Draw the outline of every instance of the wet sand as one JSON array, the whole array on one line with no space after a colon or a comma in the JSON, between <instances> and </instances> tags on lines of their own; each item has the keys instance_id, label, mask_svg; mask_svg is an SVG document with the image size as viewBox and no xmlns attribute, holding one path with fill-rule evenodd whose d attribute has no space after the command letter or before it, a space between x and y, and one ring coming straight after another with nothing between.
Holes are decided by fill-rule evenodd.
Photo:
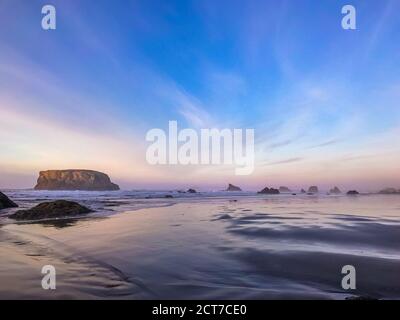
<instances>
[{"instance_id":1,"label":"wet sand","mask_svg":"<svg viewBox=\"0 0 400 320\"><path fill-rule=\"evenodd\" d=\"M0 299L37 299L237 299L341 299L355 295L368 295L378 298L395 299L400 297L400 196L320 197L301 196L293 197L278 196L240 197L230 196L206 199L171 199L152 205L149 199L148 207L135 210L120 209L115 214L75 220L65 220L19 224L9 223L0 225ZM55 265L57 273L57 290L43 290L41 286L41 267L46 264ZM355 266L357 271L357 290L349 291L341 289L342 267L349 264Z\"/></svg>"}]
</instances>

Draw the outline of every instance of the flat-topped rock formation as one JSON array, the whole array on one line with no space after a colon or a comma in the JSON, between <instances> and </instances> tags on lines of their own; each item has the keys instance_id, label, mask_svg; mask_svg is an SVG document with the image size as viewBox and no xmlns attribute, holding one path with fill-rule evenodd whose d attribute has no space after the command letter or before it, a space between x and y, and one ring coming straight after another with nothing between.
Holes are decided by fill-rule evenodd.
<instances>
[{"instance_id":1,"label":"flat-topped rock formation","mask_svg":"<svg viewBox=\"0 0 400 320\"><path fill-rule=\"evenodd\" d=\"M226 191L242 191L240 187L230 184L229 183L228 189L227 187Z\"/></svg>"},{"instance_id":2,"label":"flat-topped rock formation","mask_svg":"<svg viewBox=\"0 0 400 320\"><path fill-rule=\"evenodd\" d=\"M330 190L329 193L330 194L341 194L341 193L340 189L336 186Z\"/></svg>"},{"instance_id":3,"label":"flat-topped rock formation","mask_svg":"<svg viewBox=\"0 0 400 320\"><path fill-rule=\"evenodd\" d=\"M292 192L288 187L284 186L280 186L279 189L280 192L283 193L290 193Z\"/></svg>"},{"instance_id":4,"label":"flat-topped rock formation","mask_svg":"<svg viewBox=\"0 0 400 320\"><path fill-rule=\"evenodd\" d=\"M119 186L111 182L110 178L105 174L101 172L90 170L70 170L57 170L41 171L34 190L74 190L97 191L108 191L119 190Z\"/></svg>"},{"instance_id":5,"label":"flat-topped rock formation","mask_svg":"<svg viewBox=\"0 0 400 320\"><path fill-rule=\"evenodd\" d=\"M261 194L280 194L280 191L278 189L270 188L267 187L262 190L257 193Z\"/></svg>"},{"instance_id":6,"label":"flat-topped rock formation","mask_svg":"<svg viewBox=\"0 0 400 320\"><path fill-rule=\"evenodd\" d=\"M4 194L1 191L0 193L0 210L3 209L10 208L14 208L19 206L11 200Z\"/></svg>"},{"instance_id":7,"label":"flat-topped rock formation","mask_svg":"<svg viewBox=\"0 0 400 320\"><path fill-rule=\"evenodd\" d=\"M29 220L48 219L64 217L73 217L86 214L93 212L92 210L79 204L75 202L62 200L56 200L58 201L48 202L42 203L30 209L26 210L20 210L13 214L8 217L17 220Z\"/></svg>"}]
</instances>

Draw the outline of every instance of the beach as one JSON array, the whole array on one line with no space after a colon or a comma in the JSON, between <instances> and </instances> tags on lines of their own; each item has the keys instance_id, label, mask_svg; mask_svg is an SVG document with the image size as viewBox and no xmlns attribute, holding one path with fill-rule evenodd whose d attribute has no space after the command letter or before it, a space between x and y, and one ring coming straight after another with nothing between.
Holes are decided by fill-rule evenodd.
<instances>
[{"instance_id":1,"label":"beach","mask_svg":"<svg viewBox=\"0 0 400 320\"><path fill-rule=\"evenodd\" d=\"M94 213L79 219L63 219L18 223L6 217L17 209L2 210L0 218L0 299L343 299L353 296L368 296L380 299L398 299L400 295L400 197L396 195L361 195L357 196L335 195L258 195L248 192L232 192L200 193L192 195L173 193L174 198L164 198L165 192L51 192L27 191L8 191L8 195L23 208L48 200L63 198L71 199L95 209ZM42 265L54 265L57 273L57 290L42 290ZM343 290L341 268L346 265L353 265L357 272L357 290Z\"/></svg>"}]
</instances>

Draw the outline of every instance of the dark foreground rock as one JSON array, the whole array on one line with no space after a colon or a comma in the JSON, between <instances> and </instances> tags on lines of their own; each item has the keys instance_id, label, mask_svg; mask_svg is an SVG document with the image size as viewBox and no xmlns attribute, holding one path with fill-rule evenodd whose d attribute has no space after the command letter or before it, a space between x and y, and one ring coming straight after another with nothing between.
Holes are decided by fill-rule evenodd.
<instances>
[{"instance_id":1,"label":"dark foreground rock","mask_svg":"<svg viewBox=\"0 0 400 320\"><path fill-rule=\"evenodd\" d=\"M108 191L119 190L119 186L111 182L110 178L104 173L91 170L50 170L48 171L41 171L35 187L36 190L73 190L96 191Z\"/></svg>"},{"instance_id":2,"label":"dark foreground rock","mask_svg":"<svg viewBox=\"0 0 400 320\"><path fill-rule=\"evenodd\" d=\"M280 194L280 191L278 189L270 188L267 187L262 190L257 193L261 194Z\"/></svg>"},{"instance_id":3,"label":"dark foreground rock","mask_svg":"<svg viewBox=\"0 0 400 320\"><path fill-rule=\"evenodd\" d=\"M347 195L359 195L359 192L355 190L351 190L347 192Z\"/></svg>"},{"instance_id":4,"label":"dark foreground rock","mask_svg":"<svg viewBox=\"0 0 400 320\"><path fill-rule=\"evenodd\" d=\"M188 188L187 193L197 193L197 191L193 189L189 189Z\"/></svg>"},{"instance_id":5,"label":"dark foreground rock","mask_svg":"<svg viewBox=\"0 0 400 320\"><path fill-rule=\"evenodd\" d=\"M11 200L4 194L1 191L0 193L0 211L1 209L10 208L14 208L19 206Z\"/></svg>"},{"instance_id":6,"label":"dark foreground rock","mask_svg":"<svg viewBox=\"0 0 400 320\"><path fill-rule=\"evenodd\" d=\"M225 190L228 191L242 191L240 187L230 184L229 184L227 189Z\"/></svg>"},{"instance_id":7,"label":"dark foreground rock","mask_svg":"<svg viewBox=\"0 0 400 320\"><path fill-rule=\"evenodd\" d=\"M58 200L58 201L42 203L30 209L26 210L20 210L13 214L8 217L17 220L30 220L47 219L65 217L73 217L86 214L93 212L94 211L75 202L63 200Z\"/></svg>"},{"instance_id":8,"label":"dark foreground rock","mask_svg":"<svg viewBox=\"0 0 400 320\"><path fill-rule=\"evenodd\" d=\"M303 194L307 192L303 189L301 189L301 193L303 193Z\"/></svg>"}]
</instances>

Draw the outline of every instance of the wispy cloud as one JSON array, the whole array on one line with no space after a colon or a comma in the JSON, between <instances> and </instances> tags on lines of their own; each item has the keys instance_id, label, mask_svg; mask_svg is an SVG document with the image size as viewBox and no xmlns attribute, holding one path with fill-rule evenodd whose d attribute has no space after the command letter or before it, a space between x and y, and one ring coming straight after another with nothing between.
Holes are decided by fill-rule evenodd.
<instances>
[{"instance_id":1,"label":"wispy cloud","mask_svg":"<svg viewBox=\"0 0 400 320\"><path fill-rule=\"evenodd\" d=\"M340 140L334 139L330 140L329 140L325 142L318 144L308 147L308 149L311 149L324 147L332 145L337 143L341 141Z\"/></svg>"},{"instance_id":2,"label":"wispy cloud","mask_svg":"<svg viewBox=\"0 0 400 320\"><path fill-rule=\"evenodd\" d=\"M271 162L264 164L267 166L277 165L284 164L292 163L297 162L304 160L304 158L300 157L294 157L296 158L292 158L276 161Z\"/></svg>"},{"instance_id":3,"label":"wispy cloud","mask_svg":"<svg viewBox=\"0 0 400 320\"><path fill-rule=\"evenodd\" d=\"M177 90L175 93L175 101L178 112L185 118L189 125L195 128L208 128L213 126L213 122L212 118L208 112L202 107L200 102L196 99L181 91Z\"/></svg>"},{"instance_id":4,"label":"wispy cloud","mask_svg":"<svg viewBox=\"0 0 400 320\"><path fill-rule=\"evenodd\" d=\"M286 140L274 143L272 143L266 147L269 149L274 149L285 146L289 145L295 140L293 139L288 139Z\"/></svg>"}]
</instances>

